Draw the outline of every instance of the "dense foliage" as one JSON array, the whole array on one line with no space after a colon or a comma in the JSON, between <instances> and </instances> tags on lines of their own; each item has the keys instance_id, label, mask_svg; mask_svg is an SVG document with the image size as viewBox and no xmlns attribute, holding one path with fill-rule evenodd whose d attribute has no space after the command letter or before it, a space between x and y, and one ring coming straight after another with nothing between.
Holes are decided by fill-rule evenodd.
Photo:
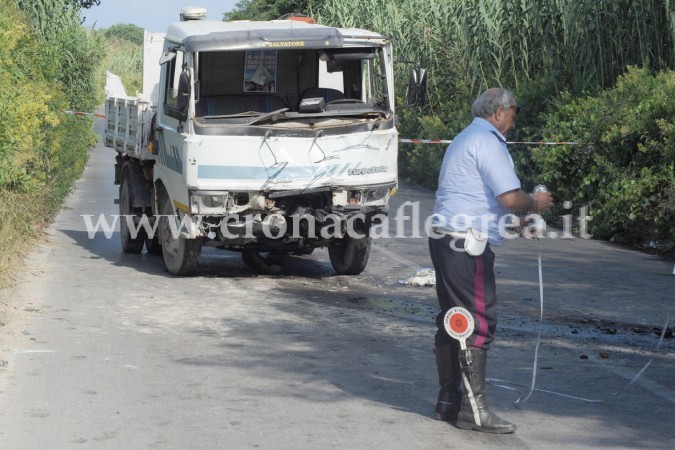
<instances>
[{"instance_id":1,"label":"dense foliage","mask_svg":"<svg viewBox=\"0 0 675 450\"><path fill-rule=\"evenodd\" d=\"M100 0L71 0L71 3L73 3L77 6L82 9L88 9L94 6L96 6L100 5Z\"/></svg>"},{"instance_id":2,"label":"dense foliage","mask_svg":"<svg viewBox=\"0 0 675 450\"><path fill-rule=\"evenodd\" d=\"M321 24L372 29L395 40L397 60L417 61L430 72L429 106L423 110L398 109L402 136L432 139L450 139L470 122L470 104L488 86L504 86L512 89L522 109L512 140L540 140L545 137L566 140L580 139L596 142L593 152L585 153L577 147L511 147L519 175L528 188L541 179L550 182L563 198L579 204L591 204L595 217L591 231L600 237L628 243L658 242L665 249L672 248L675 237L673 218L673 137L675 103L672 82L675 59L675 2L668 0L527 0L523 1L491 0L482 2L418 0L327 0L318 5L315 16ZM399 160L400 174L404 179L434 188L445 147L425 145L402 145ZM404 97L407 66L401 63L397 69L397 92ZM644 70L633 69L621 78L631 64Z\"/></svg>"},{"instance_id":3,"label":"dense foliage","mask_svg":"<svg viewBox=\"0 0 675 450\"><path fill-rule=\"evenodd\" d=\"M126 41L137 46L142 46L144 38L144 30L136 25L130 24L116 24L106 29L102 30L107 39L116 39Z\"/></svg>"},{"instance_id":4,"label":"dense foliage","mask_svg":"<svg viewBox=\"0 0 675 450\"><path fill-rule=\"evenodd\" d=\"M555 103L546 117L547 139L571 139L593 143L585 146L566 146L534 149L534 156L542 178L562 198L572 201L576 205L589 205L592 217L592 231L596 236L628 244L651 244L665 250L672 250L675 236L675 118L675 72L669 71L652 75L644 69L629 68L628 72L619 78L614 88L606 90L596 96L575 98L565 95Z\"/></svg>"},{"instance_id":5,"label":"dense foliage","mask_svg":"<svg viewBox=\"0 0 675 450\"><path fill-rule=\"evenodd\" d=\"M288 13L302 13L307 14L312 4L318 2L315 0L240 0L232 11L224 14L224 20L228 21L237 20L271 20L276 19Z\"/></svg>"},{"instance_id":6,"label":"dense foliage","mask_svg":"<svg viewBox=\"0 0 675 450\"><path fill-rule=\"evenodd\" d=\"M26 1L0 0L0 72L0 104L0 165L0 267L5 268L7 261L31 233L33 224L47 218L58 206L82 171L88 155L87 150L96 140L91 120L62 114L62 110L92 111L98 104L95 92L97 85L96 75L103 51L102 40L90 35L79 26L79 17L67 0L40 0ZM0 271L0 286L4 276Z\"/></svg>"}]
</instances>

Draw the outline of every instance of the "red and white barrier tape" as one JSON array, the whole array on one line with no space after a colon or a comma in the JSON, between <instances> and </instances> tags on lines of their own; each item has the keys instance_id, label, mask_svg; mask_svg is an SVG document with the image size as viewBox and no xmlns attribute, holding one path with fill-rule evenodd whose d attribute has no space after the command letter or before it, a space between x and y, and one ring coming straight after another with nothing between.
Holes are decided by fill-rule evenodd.
<instances>
[{"instance_id":1,"label":"red and white barrier tape","mask_svg":"<svg viewBox=\"0 0 675 450\"><path fill-rule=\"evenodd\" d=\"M563 141L559 142L539 141L508 141L507 144L534 145L587 145L587 143L581 142L571 142ZM398 141L402 143L427 144L448 144L452 143L452 140L438 140L416 139L412 139L402 138Z\"/></svg>"},{"instance_id":2,"label":"red and white barrier tape","mask_svg":"<svg viewBox=\"0 0 675 450\"><path fill-rule=\"evenodd\" d=\"M78 112L66 110L61 110L62 113L69 115L83 116L87 116L99 118L105 118L105 115L92 113L84 112Z\"/></svg>"},{"instance_id":3,"label":"red and white barrier tape","mask_svg":"<svg viewBox=\"0 0 675 450\"><path fill-rule=\"evenodd\" d=\"M580 142L564 142L566 141L559 142L537 141L508 141L507 144L534 145L586 145L586 143ZM452 143L452 140L439 140L417 139L399 138L399 143L428 144L448 144ZM104 119L105 115L93 113L62 110L61 112L68 115L87 116Z\"/></svg>"}]
</instances>

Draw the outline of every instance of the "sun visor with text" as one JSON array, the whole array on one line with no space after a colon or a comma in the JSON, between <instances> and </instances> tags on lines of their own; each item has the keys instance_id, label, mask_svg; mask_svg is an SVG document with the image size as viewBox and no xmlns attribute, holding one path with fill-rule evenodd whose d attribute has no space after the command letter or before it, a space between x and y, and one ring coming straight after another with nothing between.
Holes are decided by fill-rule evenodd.
<instances>
[{"instance_id":1,"label":"sun visor with text","mask_svg":"<svg viewBox=\"0 0 675 450\"><path fill-rule=\"evenodd\" d=\"M230 31L218 32L202 35L185 37L184 44L186 52L200 52L224 50L263 49L288 49L292 48L303 49L334 47L342 47L344 40L339 30L329 28L309 29L308 28L283 30L268 29L241 31Z\"/></svg>"}]
</instances>

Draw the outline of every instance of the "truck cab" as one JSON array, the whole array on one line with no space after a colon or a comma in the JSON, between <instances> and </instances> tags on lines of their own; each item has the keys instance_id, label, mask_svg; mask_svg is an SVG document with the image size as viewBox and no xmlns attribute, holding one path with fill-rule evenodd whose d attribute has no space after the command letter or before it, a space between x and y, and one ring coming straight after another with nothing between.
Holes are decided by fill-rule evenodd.
<instances>
[{"instance_id":1,"label":"truck cab","mask_svg":"<svg viewBox=\"0 0 675 450\"><path fill-rule=\"evenodd\" d=\"M200 8L185 8L181 14L182 21L172 24L165 35L159 65L144 71L144 90L150 91L146 99L130 103L109 98L111 115L135 107L136 125L128 124L122 129L139 128L134 147L117 143L119 128L106 134L106 143L117 150L116 181L120 183L120 216L135 216L121 221L122 247L135 253L144 242L150 251L162 252L169 273L188 276L196 271L202 245L242 252L244 263L266 273L280 272L285 255L309 253L316 247L327 247L332 266L339 274L359 274L367 265L371 243L369 228L387 215L389 198L397 188L397 134L395 123L392 46L388 39L370 31L329 27L291 18L266 22L221 22L202 20L206 12ZM152 225L150 231L132 236L142 222Z\"/></svg>"}]
</instances>

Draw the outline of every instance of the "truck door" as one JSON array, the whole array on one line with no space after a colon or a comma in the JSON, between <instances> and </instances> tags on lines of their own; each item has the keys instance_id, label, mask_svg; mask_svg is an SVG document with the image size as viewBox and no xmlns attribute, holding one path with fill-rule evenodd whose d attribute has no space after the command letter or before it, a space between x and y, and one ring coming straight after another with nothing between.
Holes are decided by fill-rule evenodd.
<instances>
[{"instance_id":1,"label":"truck door","mask_svg":"<svg viewBox=\"0 0 675 450\"><path fill-rule=\"evenodd\" d=\"M158 164L155 169L155 177L162 180L175 208L187 213L188 195L183 172L184 166L183 144L187 136L188 126L186 122L189 105L191 75L187 65L187 55L178 48L168 48L162 59L162 70L158 110L158 131L159 149L157 157Z\"/></svg>"}]
</instances>

